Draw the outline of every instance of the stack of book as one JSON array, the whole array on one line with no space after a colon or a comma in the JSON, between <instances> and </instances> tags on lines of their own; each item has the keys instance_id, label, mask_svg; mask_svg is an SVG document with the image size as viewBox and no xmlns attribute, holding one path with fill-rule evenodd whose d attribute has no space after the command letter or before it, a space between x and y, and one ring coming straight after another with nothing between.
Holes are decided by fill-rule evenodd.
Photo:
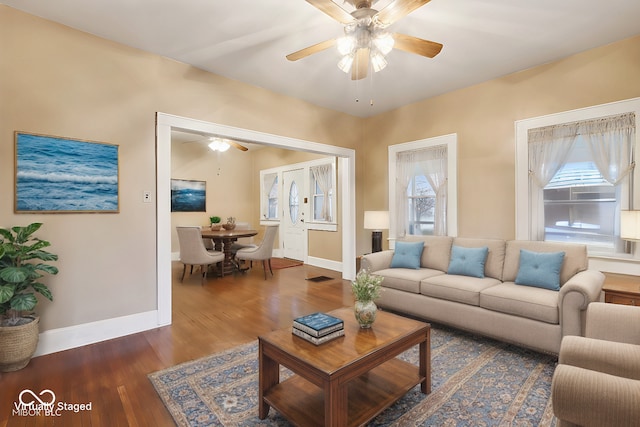
<instances>
[{"instance_id":1,"label":"stack of book","mask_svg":"<svg viewBox=\"0 0 640 427\"><path fill-rule=\"evenodd\" d=\"M320 312L319 312L294 319L293 324L292 333L297 336L317 345L321 344L344 335L344 324L343 320Z\"/></svg>"}]
</instances>

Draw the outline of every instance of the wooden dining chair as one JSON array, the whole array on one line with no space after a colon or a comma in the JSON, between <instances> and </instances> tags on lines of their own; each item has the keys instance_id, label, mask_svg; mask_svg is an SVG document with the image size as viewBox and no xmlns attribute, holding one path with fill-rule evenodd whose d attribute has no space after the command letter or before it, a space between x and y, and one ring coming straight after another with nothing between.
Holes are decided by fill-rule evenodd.
<instances>
[{"instance_id":1,"label":"wooden dining chair","mask_svg":"<svg viewBox=\"0 0 640 427\"><path fill-rule=\"evenodd\" d=\"M273 246L278 229L278 225L265 227L265 233L262 241L258 246L239 249L236 253L236 260L250 261L250 268L252 265L253 261L262 261L265 279L266 280L267 276L266 271L267 263L272 276L273 274L271 264L271 260L273 252Z\"/></svg>"},{"instance_id":2,"label":"wooden dining chair","mask_svg":"<svg viewBox=\"0 0 640 427\"><path fill-rule=\"evenodd\" d=\"M202 279L201 284L204 284L208 270L211 265L224 261L224 256L223 252L217 251L211 251L206 249L202 238L200 226L176 226L178 236L180 249L180 261L184 264L182 275L180 281L183 281L186 271L187 266L191 266L191 274L193 271L193 266L200 266L202 273Z\"/></svg>"}]
</instances>

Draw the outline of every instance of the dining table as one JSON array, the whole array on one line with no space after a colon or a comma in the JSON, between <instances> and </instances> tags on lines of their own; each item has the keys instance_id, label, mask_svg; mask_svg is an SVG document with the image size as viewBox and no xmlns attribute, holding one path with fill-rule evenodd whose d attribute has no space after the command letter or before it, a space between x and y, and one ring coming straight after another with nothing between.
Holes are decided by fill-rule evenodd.
<instances>
[{"instance_id":1,"label":"dining table","mask_svg":"<svg viewBox=\"0 0 640 427\"><path fill-rule=\"evenodd\" d=\"M257 235L259 231L251 229L235 229L229 230L223 229L217 230L213 230L203 227L201 230L202 239L212 239L214 243L214 249L217 251L222 251L224 254L224 259L220 271L221 277L232 273L238 268L233 259L232 246L239 238L250 237Z\"/></svg>"}]
</instances>

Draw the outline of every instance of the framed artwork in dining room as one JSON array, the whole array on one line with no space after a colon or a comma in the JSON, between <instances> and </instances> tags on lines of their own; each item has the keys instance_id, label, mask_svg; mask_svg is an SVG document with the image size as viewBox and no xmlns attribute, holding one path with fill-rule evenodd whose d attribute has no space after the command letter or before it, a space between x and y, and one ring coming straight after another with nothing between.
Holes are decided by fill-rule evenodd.
<instances>
[{"instance_id":1,"label":"framed artwork in dining room","mask_svg":"<svg viewBox=\"0 0 640 427\"><path fill-rule=\"evenodd\" d=\"M175 179L171 179L171 212L206 212L206 181Z\"/></svg>"},{"instance_id":2,"label":"framed artwork in dining room","mask_svg":"<svg viewBox=\"0 0 640 427\"><path fill-rule=\"evenodd\" d=\"M16 213L119 213L119 145L113 144L15 131L15 196L14 205Z\"/></svg>"}]
</instances>

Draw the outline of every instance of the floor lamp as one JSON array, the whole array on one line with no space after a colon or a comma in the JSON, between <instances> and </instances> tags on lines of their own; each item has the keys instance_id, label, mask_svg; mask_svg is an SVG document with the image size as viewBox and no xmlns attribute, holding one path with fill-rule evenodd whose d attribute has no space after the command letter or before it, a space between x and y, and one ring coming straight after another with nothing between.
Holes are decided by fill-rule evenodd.
<instances>
[{"instance_id":1,"label":"floor lamp","mask_svg":"<svg viewBox=\"0 0 640 427\"><path fill-rule=\"evenodd\" d=\"M380 252L382 249L382 230L389 228L389 211L364 211L364 228L373 230L372 233L372 252Z\"/></svg>"}]
</instances>

